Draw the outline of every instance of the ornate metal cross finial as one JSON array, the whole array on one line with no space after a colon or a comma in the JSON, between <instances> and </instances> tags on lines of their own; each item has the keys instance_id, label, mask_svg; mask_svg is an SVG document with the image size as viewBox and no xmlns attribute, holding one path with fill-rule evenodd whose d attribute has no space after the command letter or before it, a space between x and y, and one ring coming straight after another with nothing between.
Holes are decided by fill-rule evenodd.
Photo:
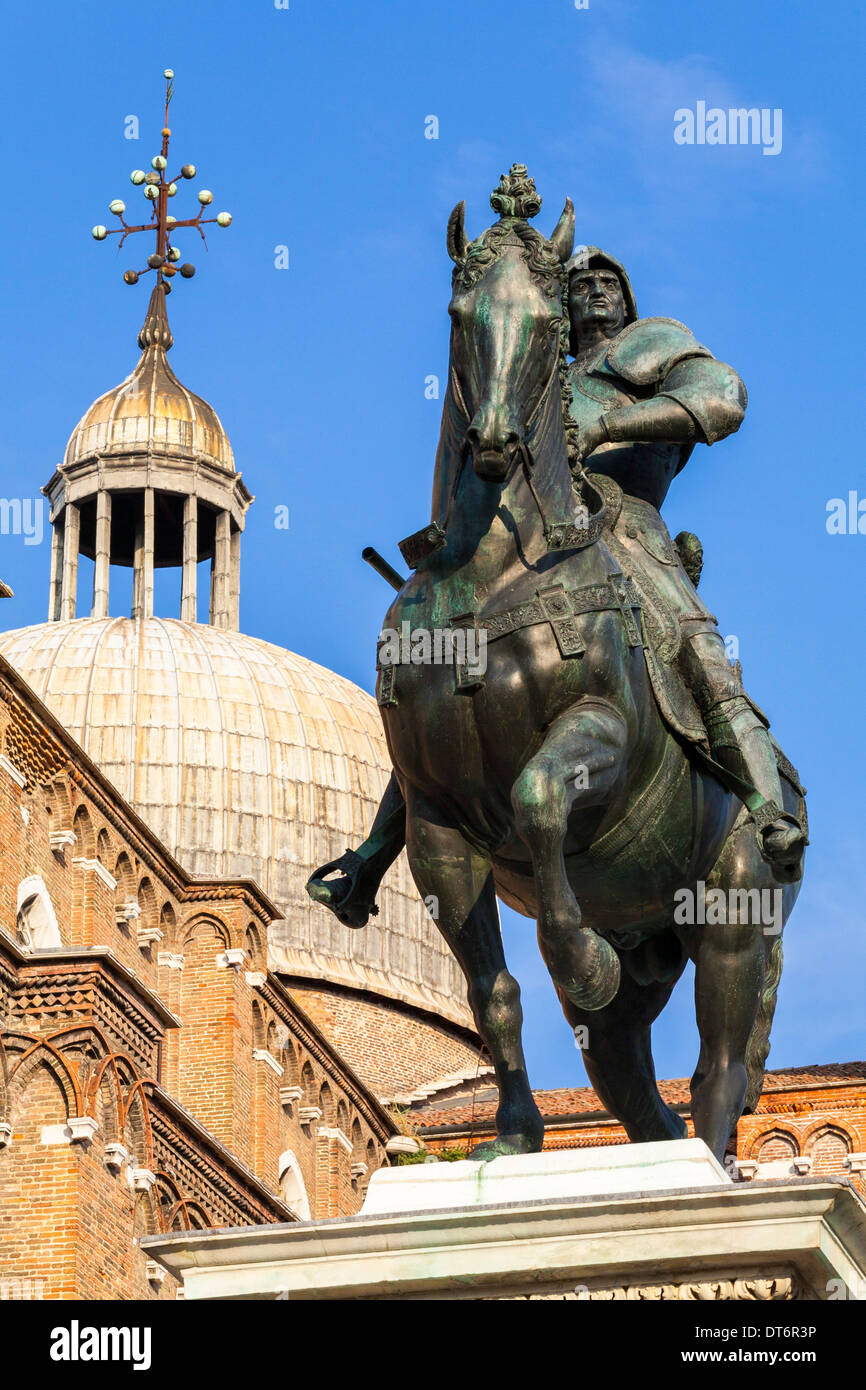
<instances>
[{"instance_id":1,"label":"ornate metal cross finial","mask_svg":"<svg viewBox=\"0 0 866 1390\"><path fill-rule=\"evenodd\" d=\"M151 218L147 224L131 225L125 221L126 204L120 199L113 199L108 209L120 219L121 227L109 229L102 225L93 226L92 233L93 238L101 242L111 235L120 235L119 248L130 233L151 232L156 234L156 250L148 257L146 270L126 270L123 276L125 283L132 285L150 270L156 271L158 282L163 283L167 294L171 289L171 279L179 272L183 278L192 278L196 268L189 262L179 265L181 253L172 240L178 228L196 227L207 247L202 225L214 222L221 227L228 227L233 219L228 212L221 212L214 217L204 218L203 213L213 200L211 190L201 189L198 194L200 210L195 218L180 220L168 213L168 201L177 194L178 179L192 180L196 174L195 164L184 164L174 179L166 178L171 131L168 126L169 106L173 94L174 74L168 67L164 72L166 83L165 114L160 153L152 159L152 173L137 168L131 172L131 181L136 187L143 186L144 197L153 204Z\"/></svg>"}]
</instances>

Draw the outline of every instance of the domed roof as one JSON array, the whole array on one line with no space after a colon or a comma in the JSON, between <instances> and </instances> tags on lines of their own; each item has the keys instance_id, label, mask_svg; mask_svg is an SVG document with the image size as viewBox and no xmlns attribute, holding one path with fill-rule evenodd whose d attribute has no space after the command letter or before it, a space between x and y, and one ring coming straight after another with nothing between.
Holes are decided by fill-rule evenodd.
<instances>
[{"instance_id":1,"label":"domed roof","mask_svg":"<svg viewBox=\"0 0 866 1390\"><path fill-rule=\"evenodd\" d=\"M363 931L351 931L307 897L303 887L311 871L365 838L391 770L376 702L350 681L302 657L259 639L209 626L156 618L80 618L0 633L0 652L19 672L181 862L194 874L252 876L281 907L286 919L271 928L272 965L294 975L363 989L432 1011L463 1026L473 1027L461 972L422 905L403 855L387 876L379 897L381 912Z\"/></svg>"},{"instance_id":2,"label":"domed roof","mask_svg":"<svg viewBox=\"0 0 866 1390\"><path fill-rule=\"evenodd\" d=\"M127 461L138 455L157 455L166 460L177 459L205 461L232 474L236 470L232 447L213 406L182 385L169 365L166 354L174 342L166 315L164 286L158 285L152 294L146 319L137 340L143 352L135 369L122 383L97 398L76 426L66 446L63 463L65 469L93 457L108 463L113 459Z\"/></svg>"}]
</instances>

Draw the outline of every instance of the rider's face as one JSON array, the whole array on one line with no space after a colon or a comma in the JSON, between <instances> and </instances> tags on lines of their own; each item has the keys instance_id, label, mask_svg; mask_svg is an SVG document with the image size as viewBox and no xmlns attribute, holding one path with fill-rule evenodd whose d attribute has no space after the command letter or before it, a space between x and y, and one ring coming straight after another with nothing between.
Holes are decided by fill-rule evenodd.
<instances>
[{"instance_id":1,"label":"rider's face","mask_svg":"<svg viewBox=\"0 0 866 1390\"><path fill-rule=\"evenodd\" d=\"M574 272L570 277L568 301L570 321L574 330L594 325L600 328L606 336L614 336L624 326L625 310L622 289L618 276L612 271L601 269Z\"/></svg>"}]
</instances>

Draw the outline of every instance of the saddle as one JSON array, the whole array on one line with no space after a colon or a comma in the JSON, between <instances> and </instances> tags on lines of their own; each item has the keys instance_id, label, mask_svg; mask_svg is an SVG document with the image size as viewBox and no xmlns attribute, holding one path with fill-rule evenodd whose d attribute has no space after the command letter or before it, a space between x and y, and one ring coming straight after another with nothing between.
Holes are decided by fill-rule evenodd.
<instances>
[{"instance_id":1,"label":"saddle","mask_svg":"<svg viewBox=\"0 0 866 1390\"><path fill-rule=\"evenodd\" d=\"M607 519L602 540L638 594L641 607L641 628L645 661L653 692L663 720L672 731L688 742L709 751L707 733L697 704L677 668L676 661L683 635L680 617L666 602L652 578L647 566L643 566L617 536L617 528L623 509L624 496L621 487L612 479L600 474L589 474L587 479L604 500ZM700 625L715 626L715 619L706 610L690 621L690 636Z\"/></svg>"},{"instance_id":2,"label":"saddle","mask_svg":"<svg viewBox=\"0 0 866 1390\"><path fill-rule=\"evenodd\" d=\"M624 492L614 480L591 472L574 485L582 504L585 498L593 503L582 527L545 525L551 548L584 547L602 538L617 568L603 582L569 590L559 582L538 590L534 598L495 615L485 615L484 627L488 643L530 626L549 623L562 657L579 656L585 649L578 621L581 615L602 611L620 611L630 648L642 647L654 695L663 719L673 733L709 753L707 734L697 704L674 664L683 638L680 617L665 600L648 571L615 533L624 507ZM382 639L378 650L376 696L380 707L397 703L397 669ZM401 543L401 551L411 564L419 561L418 547L426 554L444 535L439 527L429 527ZM484 685L484 673L455 659L455 691L470 693ZM657 514L652 512L662 531L647 553L658 561L658 544L671 548L664 562L679 565L679 558ZM451 619L452 626L477 628L479 619L473 611ZM697 600L692 622L715 626L715 620Z\"/></svg>"}]
</instances>

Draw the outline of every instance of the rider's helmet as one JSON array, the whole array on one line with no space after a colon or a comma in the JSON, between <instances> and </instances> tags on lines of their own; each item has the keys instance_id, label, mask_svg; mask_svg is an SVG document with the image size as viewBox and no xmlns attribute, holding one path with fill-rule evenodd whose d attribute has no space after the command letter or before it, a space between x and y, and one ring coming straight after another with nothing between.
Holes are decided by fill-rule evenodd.
<instances>
[{"instance_id":1,"label":"rider's helmet","mask_svg":"<svg viewBox=\"0 0 866 1390\"><path fill-rule=\"evenodd\" d=\"M638 320L638 313L633 290L625 268L620 262L596 246L582 246L577 248L565 267L569 279L574 272L590 269L610 269L617 274L621 286L625 310L624 327ZM575 346L572 342L569 350L575 352Z\"/></svg>"}]
</instances>

